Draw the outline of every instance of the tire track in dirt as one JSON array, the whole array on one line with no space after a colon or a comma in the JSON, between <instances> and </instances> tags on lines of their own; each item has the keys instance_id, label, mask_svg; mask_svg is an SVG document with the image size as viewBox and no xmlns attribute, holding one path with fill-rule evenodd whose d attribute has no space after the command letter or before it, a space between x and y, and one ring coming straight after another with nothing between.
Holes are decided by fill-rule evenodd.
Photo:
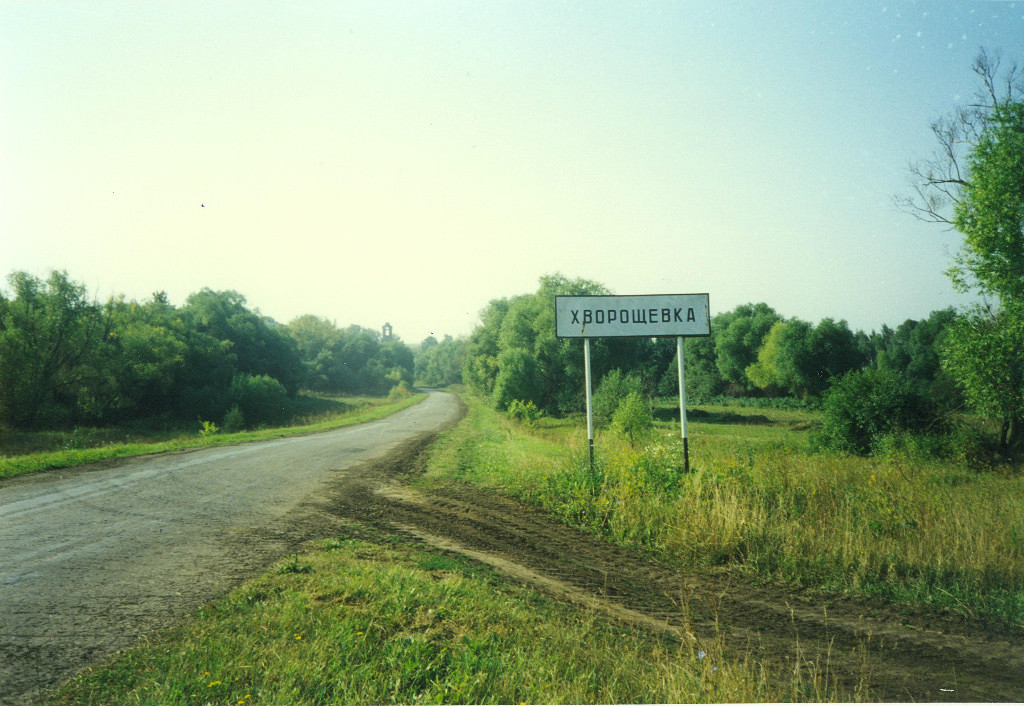
<instances>
[{"instance_id":1,"label":"tire track in dirt","mask_svg":"<svg viewBox=\"0 0 1024 706\"><path fill-rule=\"evenodd\" d=\"M760 586L717 570L675 570L639 552L617 546L568 527L540 509L499 494L454 482L433 490L413 489L407 482L419 466L419 456L434 437L425 437L405 445L400 452L338 480L319 506L322 512L401 534L434 548L467 556L559 599L612 615L618 619L706 647L720 639L728 655L749 655L777 671L800 669L872 700L905 701L1024 701L1024 635L952 615L915 608L895 608L863 599L815 596L772 586Z\"/></svg>"}]
</instances>

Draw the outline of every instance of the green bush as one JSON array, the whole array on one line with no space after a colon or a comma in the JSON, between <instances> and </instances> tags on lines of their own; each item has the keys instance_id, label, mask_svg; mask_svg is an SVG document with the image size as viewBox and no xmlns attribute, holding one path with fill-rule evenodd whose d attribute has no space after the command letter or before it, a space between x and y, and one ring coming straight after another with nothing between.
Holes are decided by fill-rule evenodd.
<instances>
[{"instance_id":1,"label":"green bush","mask_svg":"<svg viewBox=\"0 0 1024 706\"><path fill-rule=\"evenodd\" d=\"M863 455L868 454L886 444L885 439L893 434L925 432L937 422L937 412L935 407L912 382L900 374L885 370L864 370L850 372L844 376L827 392L823 402L821 428L814 434L813 441L816 448L825 448Z\"/></svg>"},{"instance_id":2,"label":"green bush","mask_svg":"<svg viewBox=\"0 0 1024 706\"><path fill-rule=\"evenodd\" d=\"M230 400L240 411L250 425L273 424L283 423L287 417L288 401L287 391L282 384L270 376L239 373L234 376L230 390Z\"/></svg>"},{"instance_id":3,"label":"green bush","mask_svg":"<svg viewBox=\"0 0 1024 706\"><path fill-rule=\"evenodd\" d=\"M225 415L223 422L223 428L226 433L232 433L240 431L245 428L245 417L238 405L234 404L231 408Z\"/></svg>"},{"instance_id":4,"label":"green bush","mask_svg":"<svg viewBox=\"0 0 1024 706\"><path fill-rule=\"evenodd\" d=\"M653 417L650 407L640 393L634 391L629 393L620 403L613 416L612 427L615 431L629 440L630 444L634 446L648 436L653 427Z\"/></svg>"},{"instance_id":5,"label":"green bush","mask_svg":"<svg viewBox=\"0 0 1024 706\"><path fill-rule=\"evenodd\" d=\"M632 392L642 397L643 389L640 377L634 373L624 374L617 368L607 373L601 380L593 395L592 406L594 424L599 427L606 427L612 423L613 416L620 405Z\"/></svg>"},{"instance_id":6,"label":"green bush","mask_svg":"<svg viewBox=\"0 0 1024 706\"><path fill-rule=\"evenodd\" d=\"M402 380L392 387L388 395L388 400L392 402L396 402L410 397L413 393L413 389L408 382Z\"/></svg>"},{"instance_id":7,"label":"green bush","mask_svg":"<svg viewBox=\"0 0 1024 706\"><path fill-rule=\"evenodd\" d=\"M529 426L533 426L544 413L531 401L524 401L516 399L511 401L508 406L507 411L508 416Z\"/></svg>"}]
</instances>

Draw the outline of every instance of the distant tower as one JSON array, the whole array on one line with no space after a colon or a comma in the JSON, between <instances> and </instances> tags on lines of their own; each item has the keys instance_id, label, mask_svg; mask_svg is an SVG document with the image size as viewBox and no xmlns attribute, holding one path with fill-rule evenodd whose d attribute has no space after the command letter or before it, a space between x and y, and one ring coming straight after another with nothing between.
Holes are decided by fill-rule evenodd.
<instances>
[{"instance_id":1,"label":"distant tower","mask_svg":"<svg viewBox=\"0 0 1024 706\"><path fill-rule=\"evenodd\" d=\"M391 323L385 323L382 329L382 341L391 341L393 337L393 331Z\"/></svg>"}]
</instances>

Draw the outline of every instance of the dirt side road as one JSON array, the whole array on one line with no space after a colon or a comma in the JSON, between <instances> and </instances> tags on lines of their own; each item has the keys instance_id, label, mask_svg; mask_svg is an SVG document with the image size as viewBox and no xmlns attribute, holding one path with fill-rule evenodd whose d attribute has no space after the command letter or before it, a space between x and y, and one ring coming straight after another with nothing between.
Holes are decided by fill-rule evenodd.
<instances>
[{"instance_id":1,"label":"dirt side road","mask_svg":"<svg viewBox=\"0 0 1024 706\"><path fill-rule=\"evenodd\" d=\"M455 483L439 490L418 490L408 485L410 470L416 470L421 441L367 468L337 479L318 510L326 517L346 518L381 529L397 531L433 547L467 556L559 598L686 641L695 640L711 654L718 635L732 656L750 655L778 671L813 673L869 700L904 701L991 701L1024 702L1024 634L939 612L894 608L866 600L838 597L828 599L755 584L706 570L675 570L642 555L565 527L541 510L500 495Z\"/></svg>"},{"instance_id":2,"label":"dirt side road","mask_svg":"<svg viewBox=\"0 0 1024 706\"><path fill-rule=\"evenodd\" d=\"M46 688L63 681L78 670L210 600L289 551L313 531L302 522L302 502L366 461L385 457L412 439L420 439L455 422L462 412L458 400L448 393L433 393L421 403L382 420L320 434L234 446L150 456L0 481L0 704L31 703Z\"/></svg>"}]
</instances>

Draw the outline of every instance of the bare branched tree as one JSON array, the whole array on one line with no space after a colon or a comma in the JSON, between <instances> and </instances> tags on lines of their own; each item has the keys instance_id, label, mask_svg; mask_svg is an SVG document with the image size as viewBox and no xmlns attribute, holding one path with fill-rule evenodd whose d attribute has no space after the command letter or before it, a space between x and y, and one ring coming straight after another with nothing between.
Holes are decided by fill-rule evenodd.
<instances>
[{"instance_id":1,"label":"bare branched tree","mask_svg":"<svg viewBox=\"0 0 1024 706\"><path fill-rule=\"evenodd\" d=\"M908 164L909 188L906 194L897 195L894 200L899 209L923 221L953 225L952 207L960 201L963 188L968 185L970 177L967 158L999 105L1024 99L1024 71L1016 62L1004 67L1001 52L981 49L972 67L982 84L972 102L933 122L930 127L938 145L931 155Z\"/></svg>"}]
</instances>

